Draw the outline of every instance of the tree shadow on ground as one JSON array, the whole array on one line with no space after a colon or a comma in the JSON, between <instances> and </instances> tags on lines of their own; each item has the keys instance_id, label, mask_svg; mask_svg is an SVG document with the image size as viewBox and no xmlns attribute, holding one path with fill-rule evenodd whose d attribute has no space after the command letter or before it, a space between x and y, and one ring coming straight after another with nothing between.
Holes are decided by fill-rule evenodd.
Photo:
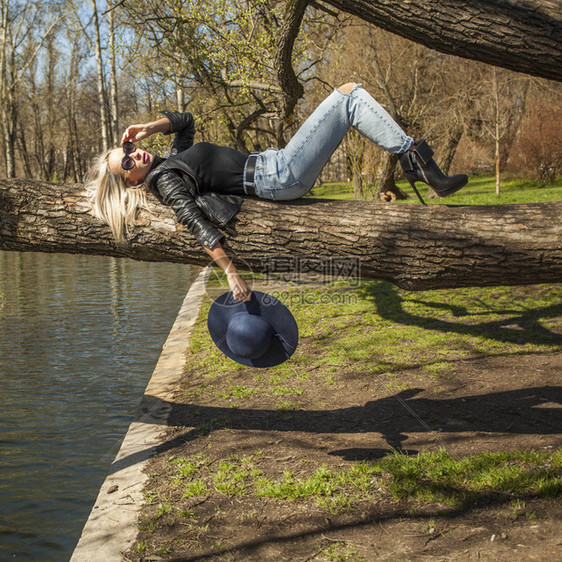
<instances>
[{"instance_id":1,"label":"tree shadow on ground","mask_svg":"<svg viewBox=\"0 0 562 562\"><path fill-rule=\"evenodd\" d=\"M172 450L188 442L222 429L328 434L379 433L389 446L388 451L380 448L339 450L328 453L349 460L380 459L394 449L414 454L418 451L404 451L402 444L412 433L431 435L436 432L461 433L474 432L520 434L558 434L562 427L562 410L558 407L546 407L547 403L562 404L562 386L543 386L539 387L464 396L450 399L424 398L416 397L424 389L410 389L354 407L329 410L305 410L283 411L268 409L246 409L168 402L152 396L145 396L141 405L141 416L135 421L188 428L181 436L166 440L156 451L160 453ZM146 450L117 460L112 466L112 474L146 458ZM164 411L170 413L166 422L160 413Z\"/></svg>"},{"instance_id":2,"label":"tree shadow on ground","mask_svg":"<svg viewBox=\"0 0 562 562\"><path fill-rule=\"evenodd\" d=\"M390 448L331 450L328 454L348 460L377 460L398 449L405 453L416 454L415 450L402 450L401 443L408 433L430 433L438 428L448 432L474 432L524 434L557 434L562 427L562 410L554 404L562 405L562 387L543 386L533 388L464 396L452 399L418 398L421 389L413 389L368 402L363 406L337 409L282 412L262 409L236 409L176 403L171 403L170 424L183 427L187 430L179 436L168 440L158 448L158 453L166 454L191 442L220 430L264 431L326 434L379 432ZM474 525L481 526L484 515L480 509L500 507L514 501L527 502L543 497L534 491L515 493L500 491L468 491L456 485L421 479L415 483L418 494L452 499L451 506L435 500L413 507L410 499L377 502L373 504L363 504L351 513L328 516L318 510L294 513L288 526L272 521L271 527L260 532L236 535L229 546L220 550L221 557L232 553L258 560L264 548L275 546L282 549L293 547L295 541L317 541L338 533L373 532L382 525L400 522L440 521L439 525L445 529L460 523L467 525L467 517L474 518ZM215 559L218 551L208 545L201 553L186 556L183 560ZM535 490L528 483L529 473L514 476L527 484L527 490ZM518 481L513 480L513 489L520 489ZM427 535L425 544L437 536ZM247 504L255 510L255 503ZM282 513L278 521L284 521Z\"/></svg>"},{"instance_id":3,"label":"tree shadow on ground","mask_svg":"<svg viewBox=\"0 0 562 562\"><path fill-rule=\"evenodd\" d=\"M401 449L401 443L409 433L430 433L434 431L533 434L552 434L562 430L562 410L557 407L544 407L546 403L562 404L562 387L545 386L541 387L497 392L480 395L471 395L450 399L422 398L416 397L424 389L409 389L390 396L367 402L364 406L351 407L331 410L302 410L288 411L218 407L173 403L168 424L197 428L199 435L210 433L216 429L240 429L321 433L379 433L392 449Z\"/></svg>"},{"instance_id":4,"label":"tree shadow on ground","mask_svg":"<svg viewBox=\"0 0 562 562\"><path fill-rule=\"evenodd\" d=\"M508 318L472 324L453 322L436 318L429 318L409 312L404 309L404 298L400 296L397 288L386 282L378 282L364 285L359 290L375 304L377 312L383 319L402 325L419 327L430 330L435 330L447 333L454 333L464 336L475 336L497 341L515 344L530 344L550 346L554 347L562 345L562 336L546 328L539 323L541 319L558 317L562 315L562 303L527 310L523 312L519 310L490 310L486 312L501 315L509 314ZM451 312L456 317L478 316L469 312L466 307L459 306L454 304L429 302L421 298L410 300L414 303Z\"/></svg>"}]
</instances>

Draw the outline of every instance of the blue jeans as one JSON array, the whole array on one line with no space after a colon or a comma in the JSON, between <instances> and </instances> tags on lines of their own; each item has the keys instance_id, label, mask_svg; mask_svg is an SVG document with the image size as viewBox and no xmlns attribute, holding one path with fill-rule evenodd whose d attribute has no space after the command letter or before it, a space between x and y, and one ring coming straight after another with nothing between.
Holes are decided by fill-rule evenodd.
<instances>
[{"instance_id":1,"label":"blue jeans","mask_svg":"<svg viewBox=\"0 0 562 562\"><path fill-rule=\"evenodd\" d=\"M254 187L256 195L261 198L275 200L288 200L300 198L311 190L317 178L351 126L378 145L392 153L401 153L407 150L414 141L405 133L385 110L358 84L347 95L336 89L319 105L284 148L280 150L270 148L258 155L255 166Z\"/></svg>"}]
</instances>

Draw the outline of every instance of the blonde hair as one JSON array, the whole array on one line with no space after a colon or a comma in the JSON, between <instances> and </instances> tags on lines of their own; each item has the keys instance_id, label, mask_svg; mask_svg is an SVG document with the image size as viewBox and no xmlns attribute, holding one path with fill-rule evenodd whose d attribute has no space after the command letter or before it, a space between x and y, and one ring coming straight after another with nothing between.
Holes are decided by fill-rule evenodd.
<instances>
[{"instance_id":1,"label":"blonde hair","mask_svg":"<svg viewBox=\"0 0 562 562\"><path fill-rule=\"evenodd\" d=\"M112 172L109 167L108 158L111 151L100 155L95 158L88 174L86 188L96 217L102 221L108 224L117 243L123 246L127 241L126 236L134 225L137 212L140 208L146 208L146 196L142 186L129 187L123 177Z\"/></svg>"}]
</instances>

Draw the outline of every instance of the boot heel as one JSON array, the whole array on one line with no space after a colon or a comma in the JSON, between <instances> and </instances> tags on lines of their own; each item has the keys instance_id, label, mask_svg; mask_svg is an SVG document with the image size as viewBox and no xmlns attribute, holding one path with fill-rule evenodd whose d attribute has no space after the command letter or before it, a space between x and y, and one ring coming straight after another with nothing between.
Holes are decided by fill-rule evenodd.
<instances>
[{"instance_id":1,"label":"boot heel","mask_svg":"<svg viewBox=\"0 0 562 562\"><path fill-rule=\"evenodd\" d=\"M412 179L408 177L407 178L410 184L417 196L421 203L425 206L427 206L421 195L417 189L415 185L415 180Z\"/></svg>"},{"instance_id":2,"label":"boot heel","mask_svg":"<svg viewBox=\"0 0 562 562\"><path fill-rule=\"evenodd\" d=\"M444 174L433 159L433 152L424 140L416 142L407 149L407 151L399 155L399 161L406 177L409 181L416 194L422 203L425 204L414 184L417 181L422 181L428 185L441 197L445 197L454 193L463 187L468 181L468 177L463 174L448 176Z\"/></svg>"}]
</instances>

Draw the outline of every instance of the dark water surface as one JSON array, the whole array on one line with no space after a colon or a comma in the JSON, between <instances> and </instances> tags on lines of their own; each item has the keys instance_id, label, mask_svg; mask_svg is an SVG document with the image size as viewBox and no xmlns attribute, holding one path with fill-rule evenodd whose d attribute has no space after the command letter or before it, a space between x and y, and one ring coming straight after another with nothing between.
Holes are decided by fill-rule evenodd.
<instances>
[{"instance_id":1,"label":"dark water surface","mask_svg":"<svg viewBox=\"0 0 562 562\"><path fill-rule=\"evenodd\" d=\"M110 465L128 428L173 322L198 269L184 265L137 262L130 260L92 256L6 252L0 254L0 560L68 560L76 543Z\"/></svg>"}]
</instances>

